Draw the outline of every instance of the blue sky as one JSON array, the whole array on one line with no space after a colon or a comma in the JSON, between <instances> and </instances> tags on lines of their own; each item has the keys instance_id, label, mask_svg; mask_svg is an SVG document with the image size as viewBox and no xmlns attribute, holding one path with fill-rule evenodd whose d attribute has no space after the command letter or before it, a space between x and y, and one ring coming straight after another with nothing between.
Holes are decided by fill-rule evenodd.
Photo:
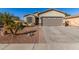
<instances>
[{"instance_id":1,"label":"blue sky","mask_svg":"<svg viewBox=\"0 0 79 59\"><path fill-rule=\"evenodd\" d=\"M0 12L10 12L12 14L16 16L18 16L22 19L24 18L22 17L26 14L31 14L37 12L41 12L47 10L49 8L0 8ZM67 13L71 15L78 15L79 13L79 8L56 8L54 9L59 10Z\"/></svg>"}]
</instances>

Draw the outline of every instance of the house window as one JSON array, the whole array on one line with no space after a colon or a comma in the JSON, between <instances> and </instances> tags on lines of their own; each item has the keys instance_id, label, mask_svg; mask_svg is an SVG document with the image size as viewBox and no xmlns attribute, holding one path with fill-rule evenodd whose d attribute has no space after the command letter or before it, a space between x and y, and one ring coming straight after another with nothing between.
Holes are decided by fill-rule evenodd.
<instances>
[{"instance_id":1,"label":"house window","mask_svg":"<svg viewBox=\"0 0 79 59\"><path fill-rule=\"evenodd\" d=\"M27 17L27 21L28 23L32 23L32 17Z\"/></svg>"}]
</instances>

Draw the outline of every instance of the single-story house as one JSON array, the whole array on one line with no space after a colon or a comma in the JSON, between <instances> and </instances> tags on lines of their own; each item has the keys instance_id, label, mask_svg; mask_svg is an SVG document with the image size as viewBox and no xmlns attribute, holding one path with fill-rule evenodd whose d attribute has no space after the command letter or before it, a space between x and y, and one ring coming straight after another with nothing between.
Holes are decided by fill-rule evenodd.
<instances>
[{"instance_id":1,"label":"single-story house","mask_svg":"<svg viewBox=\"0 0 79 59\"><path fill-rule=\"evenodd\" d=\"M79 26L79 20L78 20L79 17L77 16L76 18L75 16L70 16L70 15L64 12L53 9L49 9L43 12L37 12L33 14L29 14L24 16L24 19L29 25L42 25L42 26L63 26L65 22L65 21L69 21L69 23L68 23L69 25L75 25L76 26L78 25ZM78 23L76 23L77 21ZM75 23L76 23L76 24Z\"/></svg>"},{"instance_id":2,"label":"single-story house","mask_svg":"<svg viewBox=\"0 0 79 59\"><path fill-rule=\"evenodd\" d=\"M64 12L59 11L54 9L49 9L49 10L39 13L39 24L41 24L43 26L62 26L63 25L63 21L64 21L66 16L68 16L68 14Z\"/></svg>"}]
</instances>

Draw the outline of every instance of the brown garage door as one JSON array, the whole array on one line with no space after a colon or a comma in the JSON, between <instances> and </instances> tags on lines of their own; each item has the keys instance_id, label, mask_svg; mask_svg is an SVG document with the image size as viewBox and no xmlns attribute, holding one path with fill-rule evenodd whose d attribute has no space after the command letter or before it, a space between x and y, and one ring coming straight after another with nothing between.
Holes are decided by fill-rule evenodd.
<instances>
[{"instance_id":1,"label":"brown garage door","mask_svg":"<svg viewBox=\"0 0 79 59\"><path fill-rule=\"evenodd\" d=\"M61 17L42 17L42 25L45 26L61 26L63 23L63 18Z\"/></svg>"}]
</instances>

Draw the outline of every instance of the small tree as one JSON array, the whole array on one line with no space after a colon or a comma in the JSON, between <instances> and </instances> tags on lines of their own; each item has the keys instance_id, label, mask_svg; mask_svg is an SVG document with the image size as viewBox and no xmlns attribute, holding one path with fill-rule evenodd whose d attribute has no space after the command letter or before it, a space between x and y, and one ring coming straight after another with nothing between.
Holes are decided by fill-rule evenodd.
<instances>
[{"instance_id":1,"label":"small tree","mask_svg":"<svg viewBox=\"0 0 79 59\"><path fill-rule=\"evenodd\" d=\"M6 34L8 33L8 27L11 21L11 15L9 13L5 12L6 13L2 13L0 16L1 21L2 19L3 27L3 33Z\"/></svg>"},{"instance_id":2,"label":"small tree","mask_svg":"<svg viewBox=\"0 0 79 59\"><path fill-rule=\"evenodd\" d=\"M3 25L1 17L2 17L2 13L0 13L0 25Z\"/></svg>"},{"instance_id":3,"label":"small tree","mask_svg":"<svg viewBox=\"0 0 79 59\"><path fill-rule=\"evenodd\" d=\"M25 27L22 25L22 21L21 23L19 17L14 16L9 13L4 12L6 13L1 13L0 18L2 20L3 26L3 33L5 34L9 33L7 32L10 31L10 33L14 35L15 34L20 30L21 30Z\"/></svg>"},{"instance_id":4,"label":"small tree","mask_svg":"<svg viewBox=\"0 0 79 59\"><path fill-rule=\"evenodd\" d=\"M14 21L14 25L13 28L14 34L18 34L16 33L24 28L24 27L22 23L23 22L18 21Z\"/></svg>"}]
</instances>

